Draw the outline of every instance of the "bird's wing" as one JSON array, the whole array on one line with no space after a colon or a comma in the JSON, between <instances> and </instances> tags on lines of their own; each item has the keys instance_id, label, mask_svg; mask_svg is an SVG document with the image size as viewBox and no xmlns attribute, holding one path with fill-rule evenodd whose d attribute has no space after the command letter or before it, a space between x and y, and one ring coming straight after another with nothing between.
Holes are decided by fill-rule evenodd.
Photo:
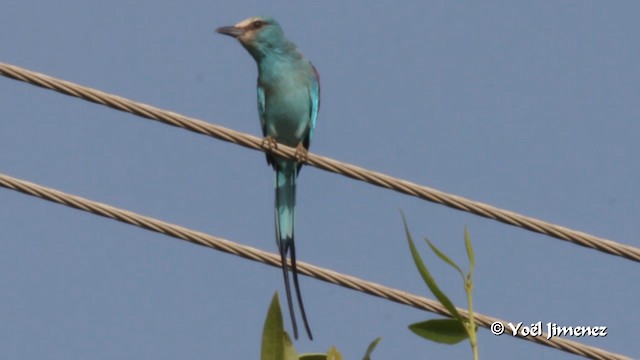
<instances>
[{"instance_id":1,"label":"bird's wing","mask_svg":"<svg viewBox=\"0 0 640 360\"><path fill-rule=\"evenodd\" d=\"M268 137L267 136L266 112L265 114L266 109L265 94L264 89L258 82L257 91L257 100L258 110L262 131L264 138ZM270 154L266 154L267 164L275 166L275 163L273 158Z\"/></svg>"},{"instance_id":2,"label":"bird's wing","mask_svg":"<svg viewBox=\"0 0 640 360\"><path fill-rule=\"evenodd\" d=\"M257 90L257 99L258 111L261 125L263 134L263 136L267 136L266 120L265 115L265 96L264 89L258 83Z\"/></svg>"},{"instance_id":3,"label":"bird's wing","mask_svg":"<svg viewBox=\"0 0 640 360\"><path fill-rule=\"evenodd\" d=\"M309 131L307 136L304 140L304 144L307 149L309 148L309 144L313 135L319 111L320 105L320 80L319 75L315 67L311 65L313 72L313 80L309 89L309 94L311 101L310 118L310 122Z\"/></svg>"}]
</instances>

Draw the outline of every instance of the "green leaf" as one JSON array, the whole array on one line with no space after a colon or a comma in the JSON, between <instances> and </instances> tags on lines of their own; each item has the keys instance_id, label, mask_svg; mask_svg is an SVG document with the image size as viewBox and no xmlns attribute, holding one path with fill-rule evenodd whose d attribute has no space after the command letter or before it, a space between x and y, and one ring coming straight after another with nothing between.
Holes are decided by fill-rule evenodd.
<instances>
[{"instance_id":1,"label":"green leaf","mask_svg":"<svg viewBox=\"0 0 640 360\"><path fill-rule=\"evenodd\" d=\"M403 212L401 211L407 238L414 262L420 274L432 293L449 312L451 316L460 321L462 321L462 317L458 312L453 304L449 299L439 288L424 264L417 250L413 241Z\"/></svg>"},{"instance_id":2,"label":"green leaf","mask_svg":"<svg viewBox=\"0 0 640 360\"><path fill-rule=\"evenodd\" d=\"M475 257L468 230L468 229L465 225L465 235L464 233L466 250L467 253L470 265L470 274L473 274L473 270L475 266Z\"/></svg>"},{"instance_id":3,"label":"green leaf","mask_svg":"<svg viewBox=\"0 0 640 360\"><path fill-rule=\"evenodd\" d=\"M336 346L332 346L327 354L326 360L342 360L342 356L340 352L334 347Z\"/></svg>"},{"instance_id":4,"label":"green leaf","mask_svg":"<svg viewBox=\"0 0 640 360\"><path fill-rule=\"evenodd\" d=\"M287 332L283 330L284 337L283 338L285 354L285 359L288 360L299 360L299 357L292 342L290 337Z\"/></svg>"},{"instance_id":5,"label":"green leaf","mask_svg":"<svg viewBox=\"0 0 640 360\"><path fill-rule=\"evenodd\" d=\"M261 354L261 360L288 360L299 359L288 335L284 330L282 315L281 309L279 305L279 298L277 292L273 296L263 328Z\"/></svg>"},{"instance_id":6,"label":"green leaf","mask_svg":"<svg viewBox=\"0 0 640 360\"><path fill-rule=\"evenodd\" d=\"M305 354L300 356L299 360L327 360L327 355L325 354Z\"/></svg>"},{"instance_id":7,"label":"green leaf","mask_svg":"<svg viewBox=\"0 0 640 360\"><path fill-rule=\"evenodd\" d=\"M409 325L409 329L416 334L427 339L438 343L449 344L456 344L468 338L467 332L462 322L455 319L434 319Z\"/></svg>"},{"instance_id":8,"label":"green leaf","mask_svg":"<svg viewBox=\"0 0 640 360\"><path fill-rule=\"evenodd\" d=\"M368 347L364 357L363 360L370 360L371 353L372 353L378 344L381 340L381 337L379 337L372 341L371 343Z\"/></svg>"},{"instance_id":9,"label":"green leaf","mask_svg":"<svg viewBox=\"0 0 640 360\"><path fill-rule=\"evenodd\" d=\"M460 274L464 282L465 275L461 268L454 262L442 252L433 244L427 239L425 237L425 239L429 246L436 255L442 260L448 264L456 269Z\"/></svg>"}]
</instances>

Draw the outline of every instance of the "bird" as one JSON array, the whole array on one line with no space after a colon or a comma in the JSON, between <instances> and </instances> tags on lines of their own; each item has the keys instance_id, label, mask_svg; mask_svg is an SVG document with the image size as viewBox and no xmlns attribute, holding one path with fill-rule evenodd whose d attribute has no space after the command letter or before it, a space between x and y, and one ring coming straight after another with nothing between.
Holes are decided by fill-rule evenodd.
<instances>
[{"instance_id":1,"label":"bird","mask_svg":"<svg viewBox=\"0 0 640 360\"><path fill-rule=\"evenodd\" d=\"M280 254L288 306L295 338L298 339L298 329L293 306L287 259L290 254L294 286L301 315L309 340L313 339L303 303L299 284L294 237L294 223L296 199L296 182L303 162L306 158L315 127L320 105L320 81L318 71L298 50L295 44L287 38L278 22L270 17L259 16L246 19L232 26L224 26L217 29L218 33L236 38L255 60L258 69L257 88L257 105L263 136L263 146L276 147L278 143L296 148L296 160L266 154L267 163L275 170L275 204L274 208L276 241Z\"/></svg>"}]
</instances>

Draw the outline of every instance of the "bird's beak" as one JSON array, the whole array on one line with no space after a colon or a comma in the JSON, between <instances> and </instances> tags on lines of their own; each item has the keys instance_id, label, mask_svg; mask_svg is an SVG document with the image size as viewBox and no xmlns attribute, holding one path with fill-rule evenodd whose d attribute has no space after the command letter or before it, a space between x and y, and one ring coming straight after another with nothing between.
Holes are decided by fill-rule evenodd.
<instances>
[{"instance_id":1,"label":"bird's beak","mask_svg":"<svg viewBox=\"0 0 640 360\"><path fill-rule=\"evenodd\" d=\"M241 28L238 28L234 26L226 26L215 29L218 33L230 36L234 38L238 38L239 37L245 33L245 30Z\"/></svg>"}]
</instances>

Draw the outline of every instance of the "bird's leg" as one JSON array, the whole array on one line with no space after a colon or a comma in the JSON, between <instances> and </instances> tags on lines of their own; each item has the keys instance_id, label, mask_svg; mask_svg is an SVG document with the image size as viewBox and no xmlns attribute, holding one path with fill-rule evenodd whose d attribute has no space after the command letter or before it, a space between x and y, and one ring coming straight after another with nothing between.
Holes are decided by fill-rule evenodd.
<instances>
[{"instance_id":1,"label":"bird's leg","mask_svg":"<svg viewBox=\"0 0 640 360\"><path fill-rule=\"evenodd\" d=\"M295 157L297 162L302 163L306 162L308 158L308 151L301 142L296 146Z\"/></svg>"},{"instance_id":2,"label":"bird's leg","mask_svg":"<svg viewBox=\"0 0 640 360\"><path fill-rule=\"evenodd\" d=\"M275 148L277 151L278 144L275 138L272 137L267 135L263 139L261 145L262 148L269 151L273 151Z\"/></svg>"}]
</instances>

